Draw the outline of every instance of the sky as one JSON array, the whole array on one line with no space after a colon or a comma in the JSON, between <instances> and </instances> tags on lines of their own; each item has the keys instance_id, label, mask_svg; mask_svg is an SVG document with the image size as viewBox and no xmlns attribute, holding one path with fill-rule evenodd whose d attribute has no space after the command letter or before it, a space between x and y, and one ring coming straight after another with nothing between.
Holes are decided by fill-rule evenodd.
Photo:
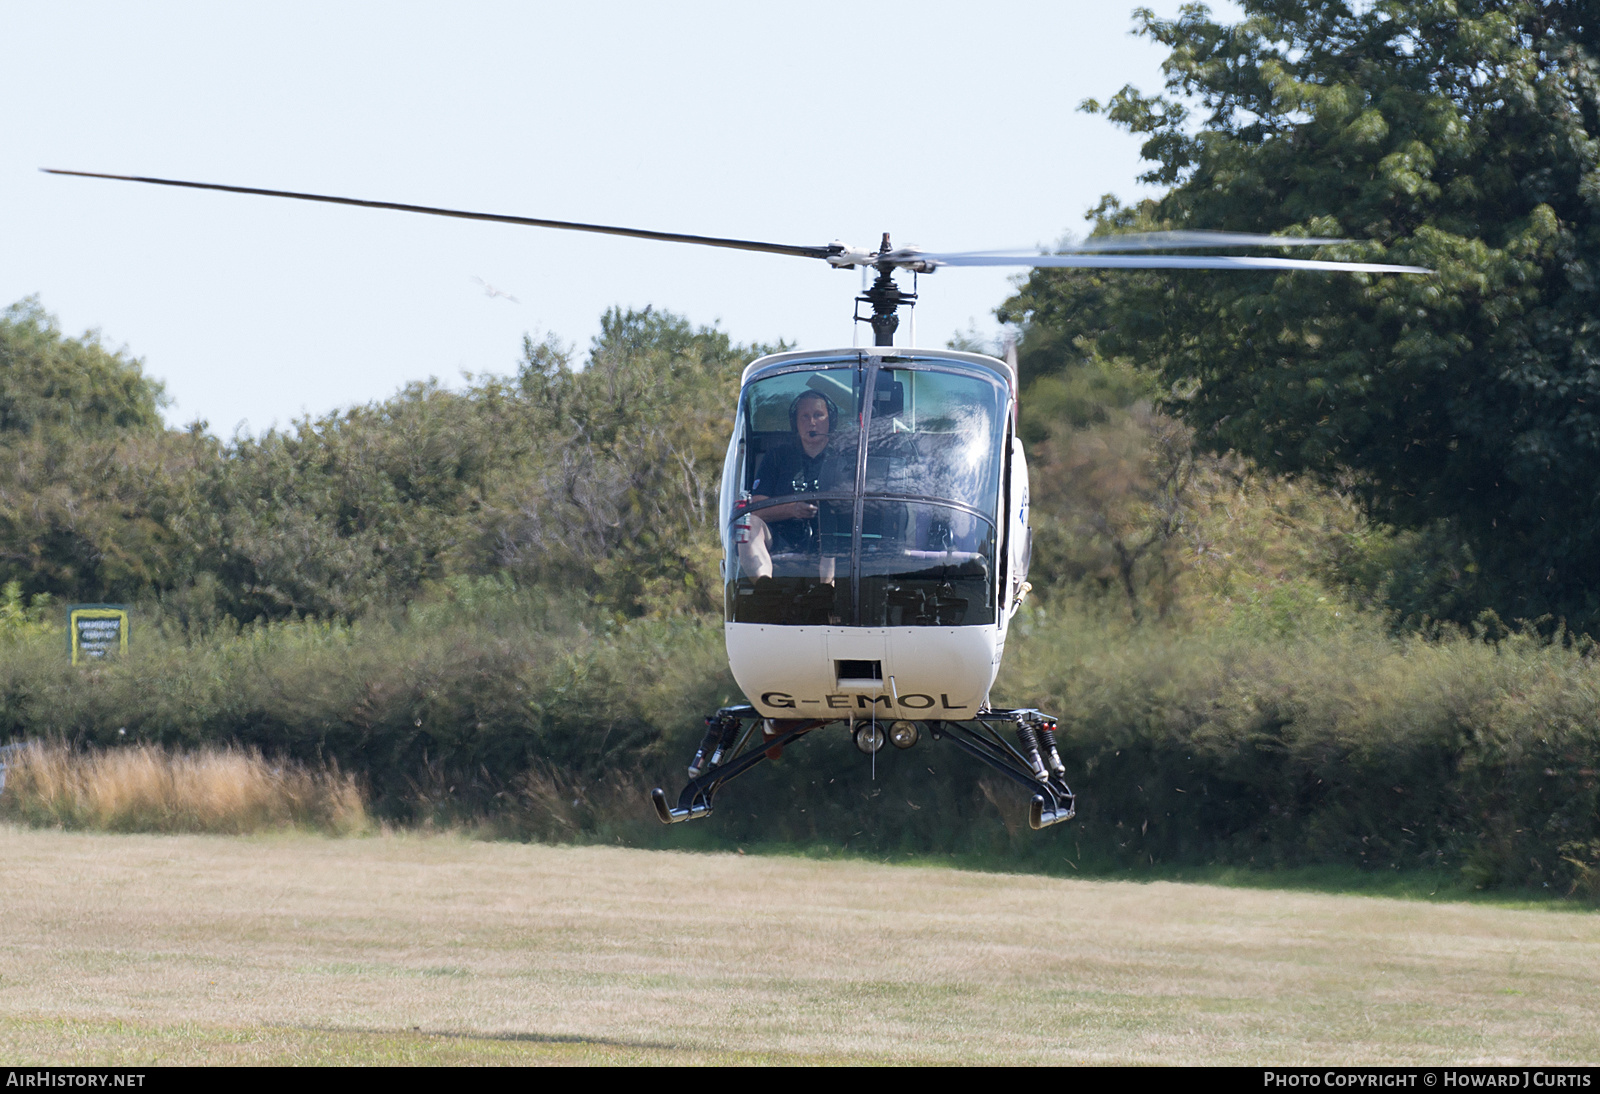
<instances>
[{"instance_id":1,"label":"sky","mask_svg":"<svg viewBox=\"0 0 1600 1094\"><path fill-rule=\"evenodd\" d=\"M385 398L407 383L516 371L524 335L552 335L584 351L610 306L667 309L745 342L787 341L807 350L852 344L852 301L861 279L815 260L45 175L41 167L178 178L796 244L893 242L949 251L1035 246L1087 231L1083 215L1104 193L1140 198L1138 139L1077 107L1128 85L1160 90L1162 49L1131 33L1133 2L763 3L129 4L0 0L9 46L0 76L8 129L0 148L0 307L33 296L73 336L92 329L166 384L172 425L201 420L225 437ZM1012 289L1005 270L959 269L921 278L915 343L940 347L960 332L997 337L993 311ZM1177 2L1145 2L1161 16L1176 14Z\"/></svg>"}]
</instances>

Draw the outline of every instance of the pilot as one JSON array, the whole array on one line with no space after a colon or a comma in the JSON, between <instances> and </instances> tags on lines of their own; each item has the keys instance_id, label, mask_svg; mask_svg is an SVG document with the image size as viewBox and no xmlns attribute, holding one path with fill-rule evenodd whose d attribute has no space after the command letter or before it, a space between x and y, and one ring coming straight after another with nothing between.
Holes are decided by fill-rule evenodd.
<instances>
[{"instance_id":1,"label":"pilot","mask_svg":"<svg viewBox=\"0 0 1600 1094\"><path fill-rule=\"evenodd\" d=\"M818 492L835 488L835 470L827 449L839 416L836 405L825 395L808 389L797 396L790 405L790 421L796 442L768 452L757 469L750 501L754 505L775 496ZM742 574L752 578L773 576L772 552L812 550L820 506L813 502L793 501L746 514L740 522L738 552ZM819 579L830 584L834 579L835 559L819 556Z\"/></svg>"}]
</instances>

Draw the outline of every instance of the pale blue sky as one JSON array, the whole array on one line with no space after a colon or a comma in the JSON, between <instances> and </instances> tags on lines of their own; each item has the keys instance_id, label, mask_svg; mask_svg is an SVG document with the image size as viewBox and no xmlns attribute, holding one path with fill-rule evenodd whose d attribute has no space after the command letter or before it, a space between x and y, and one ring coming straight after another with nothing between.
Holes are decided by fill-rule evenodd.
<instances>
[{"instance_id":1,"label":"pale blue sky","mask_svg":"<svg viewBox=\"0 0 1600 1094\"><path fill-rule=\"evenodd\" d=\"M1106 97L1126 83L1159 89L1161 50L1129 33L1133 3L838 3L338 4L54 4L4 3L7 49L0 82L9 122L0 155L0 304L35 293L72 334L94 326L168 383L174 423L204 417L222 435L384 397L409 380L513 370L525 330L586 345L605 307L656 305L723 328L740 341L787 339L806 349L850 343L855 275L807 260L40 175L39 166L165 176L795 243L896 241L944 250L1030 245L1082 230L1082 212L1104 192L1137 197L1137 140L1075 109L1085 96ZM1009 285L1005 271L964 269L922 279L917 341L938 346L971 323L987 333Z\"/></svg>"}]
</instances>

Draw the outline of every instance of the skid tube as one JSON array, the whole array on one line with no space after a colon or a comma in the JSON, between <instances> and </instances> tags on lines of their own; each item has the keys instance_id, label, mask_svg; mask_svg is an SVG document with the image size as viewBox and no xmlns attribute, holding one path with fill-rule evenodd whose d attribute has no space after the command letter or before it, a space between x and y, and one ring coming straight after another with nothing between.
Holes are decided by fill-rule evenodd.
<instances>
[{"instance_id":1,"label":"skid tube","mask_svg":"<svg viewBox=\"0 0 1600 1094\"><path fill-rule=\"evenodd\" d=\"M1075 817L1075 796L1066 783L1054 745L1055 719L1035 709L982 711L972 721L975 727L964 722L934 721L925 722L934 740L947 740L961 750L991 766L1031 792L1029 824L1036 831ZM659 786L650 793L658 818L666 825L710 816L716 792L724 785L813 730L843 719L776 722L777 735L751 739L767 721L749 705L725 707L706 718L707 732L690 766L691 778L673 806ZM1026 752L1010 744L994 727L1008 723L1015 728ZM1048 746L1041 752L1041 736Z\"/></svg>"}]
</instances>

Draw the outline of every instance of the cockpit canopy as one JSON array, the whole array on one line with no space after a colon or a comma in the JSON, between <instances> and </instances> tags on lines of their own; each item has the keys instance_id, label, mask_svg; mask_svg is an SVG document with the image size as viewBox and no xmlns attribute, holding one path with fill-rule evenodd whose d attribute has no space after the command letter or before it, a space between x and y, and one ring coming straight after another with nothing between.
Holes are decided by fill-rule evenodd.
<instances>
[{"instance_id":1,"label":"cockpit canopy","mask_svg":"<svg viewBox=\"0 0 1600 1094\"><path fill-rule=\"evenodd\" d=\"M1003 365L971 355L844 353L780 356L748 369L724 473L721 509L728 621L783 625L900 626L970 626L996 622L996 550L1011 393Z\"/></svg>"}]
</instances>

